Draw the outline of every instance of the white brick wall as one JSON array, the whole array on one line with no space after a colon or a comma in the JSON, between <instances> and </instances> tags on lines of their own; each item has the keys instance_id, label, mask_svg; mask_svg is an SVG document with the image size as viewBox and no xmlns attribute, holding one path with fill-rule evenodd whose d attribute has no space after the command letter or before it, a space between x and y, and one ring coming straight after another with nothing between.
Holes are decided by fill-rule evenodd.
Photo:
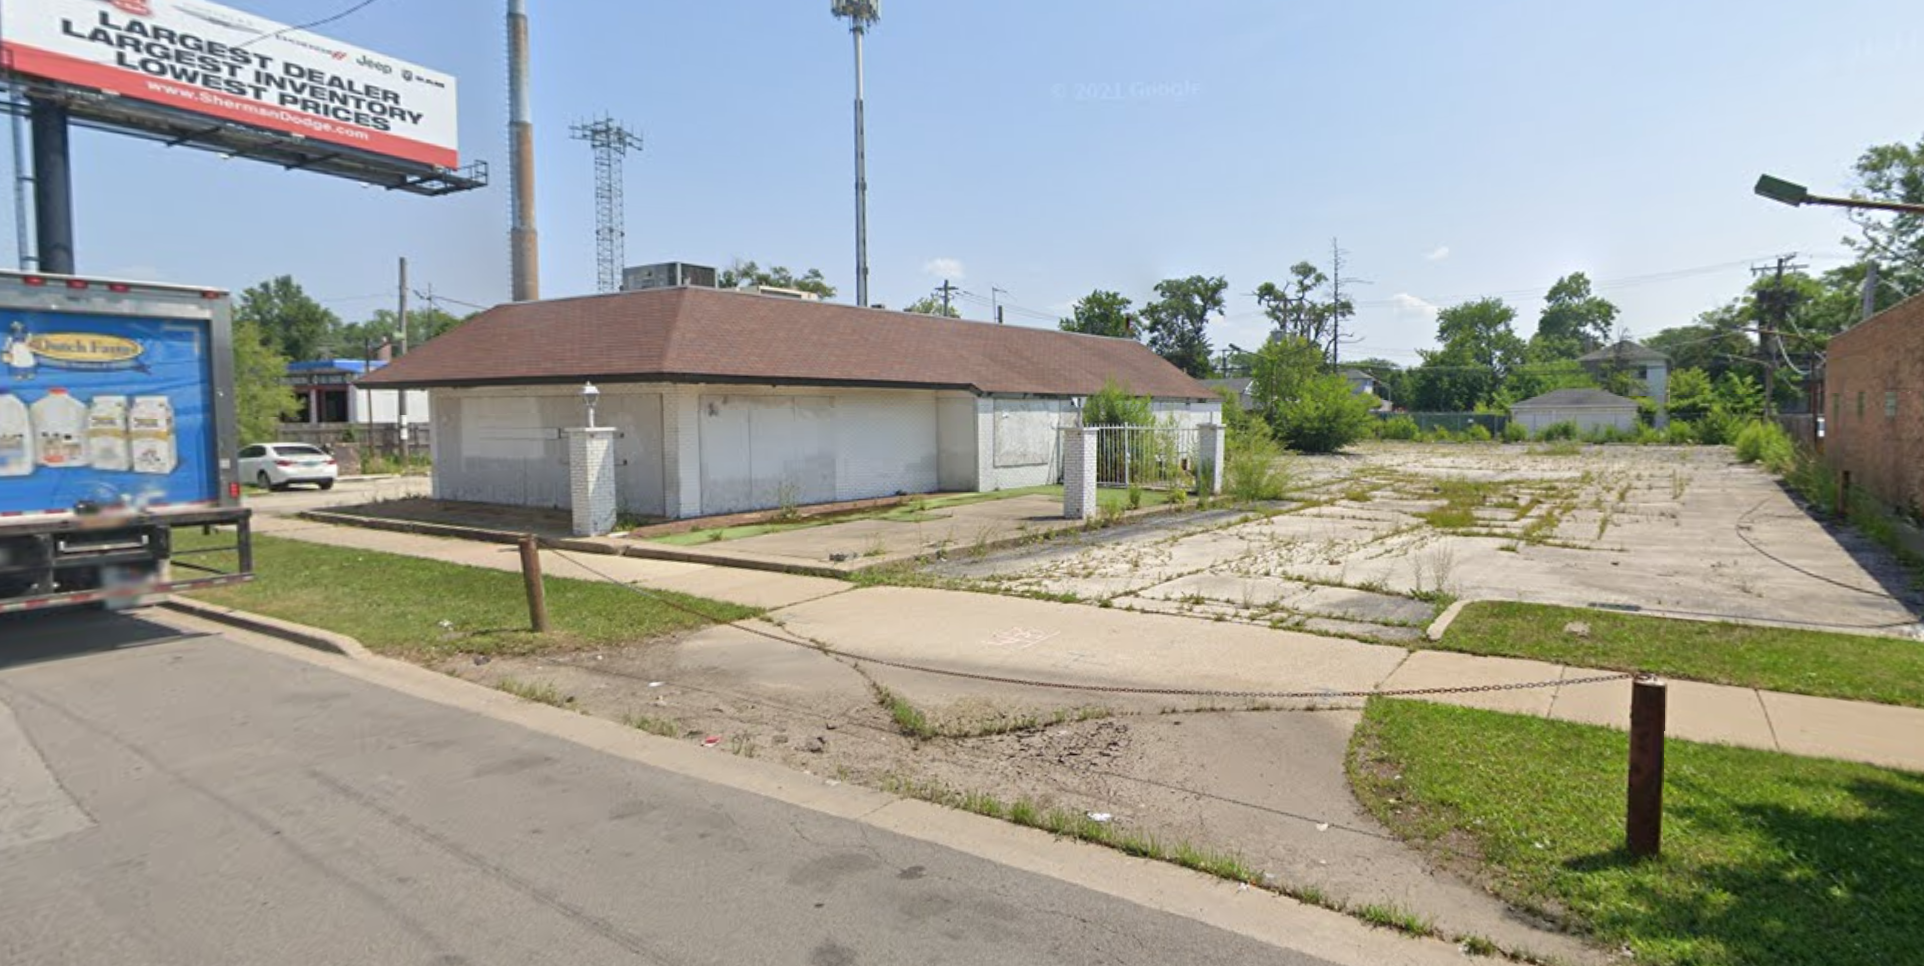
<instances>
[{"instance_id":1,"label":"white brick wall","mask_svg":"<svg viewBox=\"0 0 1924 967\"><path fill-rule=\"evenodd\" d=\"M571 428L567 430L573 533L577 536L597 536L609 533L615 528L617 515L617 496L614 445L617 429L601 427L597 428Z\"/></svg>"},{"instance_id":2,"label":"white brick wall","mask_svg":"<svg viewBox=\"0 0 1924 967\"><path fill-rule=\"evenodd\" d=\"M1087 519L1097 512L1096 466L1095 455L1098 431L1092 428L1073 427L1061 430L1063 457L1063 516L1071 520Z\"/></svg>"},{"instance_id":3,"label":"white brick wall","mask_svg":"<svg viewBox=\"0 0 1924 967\"><path fill-rule=\"evenodd\" d=\"M1198 452L1201 465L1200 484L1202 493L1213 495L1222 494L1226 429L1217 423L1204 423L1199 428Z\"/></svg>"}]
</instances>

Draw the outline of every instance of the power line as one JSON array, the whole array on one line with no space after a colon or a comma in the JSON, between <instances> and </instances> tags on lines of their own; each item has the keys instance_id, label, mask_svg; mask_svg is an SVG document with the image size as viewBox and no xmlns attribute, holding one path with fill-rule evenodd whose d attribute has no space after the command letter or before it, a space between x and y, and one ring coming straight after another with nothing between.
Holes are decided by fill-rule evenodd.
<instances>
[{"instance_id":1,"label":"power line","mask_svg":"<svg viewBox=\"0 0 1924 967\"><path fill-rule=\"evenodd\" d=\"M361 1L332 15L299 25L284 27L271 33L251 39L235 46L236 49L245 48L259 42L277 37L294 30L307 30L345 18L376 2L376 0L359 0Z\"/></svg>"}]
</instances>

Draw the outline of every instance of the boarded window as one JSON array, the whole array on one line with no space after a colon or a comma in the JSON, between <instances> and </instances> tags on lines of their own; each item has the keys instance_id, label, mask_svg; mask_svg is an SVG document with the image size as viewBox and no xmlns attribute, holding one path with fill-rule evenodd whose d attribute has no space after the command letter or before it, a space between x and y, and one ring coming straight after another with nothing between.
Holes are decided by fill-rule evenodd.
<instances>
[{"instance_id":1,"label":"boarded window","mask_svg":"<svg viewBox=\"0 0 1924 967\"><path fill-rule=\"evenodd\" d=\"M1893 418L1897 416L1898 400L1898 393L1893 390L1888 390L1885 396L1885 414L1886 418Z\"/></svg>"}]
</instances>

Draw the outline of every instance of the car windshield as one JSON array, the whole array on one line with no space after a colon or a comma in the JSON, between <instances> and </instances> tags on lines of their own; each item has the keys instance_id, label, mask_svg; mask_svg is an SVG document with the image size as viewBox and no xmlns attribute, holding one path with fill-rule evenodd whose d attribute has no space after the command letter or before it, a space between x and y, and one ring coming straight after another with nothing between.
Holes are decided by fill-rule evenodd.
<instances>
[{"instance_id":1,"label":"car windshield","mask_svg":"<svg viewBox=\"0 0 1924 967\"><path fill-rule=\"evenodd\" d=\"M281 445L273 448L277 455L286 456L325 456L324 452L310 445Z\"/></svg>"}]
</instances>

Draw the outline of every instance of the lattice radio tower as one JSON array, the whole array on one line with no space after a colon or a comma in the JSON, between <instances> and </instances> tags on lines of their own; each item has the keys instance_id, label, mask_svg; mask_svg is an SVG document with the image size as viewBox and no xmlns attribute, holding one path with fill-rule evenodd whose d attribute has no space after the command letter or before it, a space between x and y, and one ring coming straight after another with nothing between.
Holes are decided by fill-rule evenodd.
<instances>
[{"instance_id":1,"label":"lattice radio tower","mask_svg":"<svg viewBox=\"0 0 1924 967\"><path fill-rule=\"evenodd\" d=\"M604 117L595 121L575 124L570 128L572 138L587 142L593 151L595 171L597 266L597 289L603 293L619 290L624 259L623 162L628 149L642 150L642 138L610 118Z\"/></svg>"}]
</instances>

